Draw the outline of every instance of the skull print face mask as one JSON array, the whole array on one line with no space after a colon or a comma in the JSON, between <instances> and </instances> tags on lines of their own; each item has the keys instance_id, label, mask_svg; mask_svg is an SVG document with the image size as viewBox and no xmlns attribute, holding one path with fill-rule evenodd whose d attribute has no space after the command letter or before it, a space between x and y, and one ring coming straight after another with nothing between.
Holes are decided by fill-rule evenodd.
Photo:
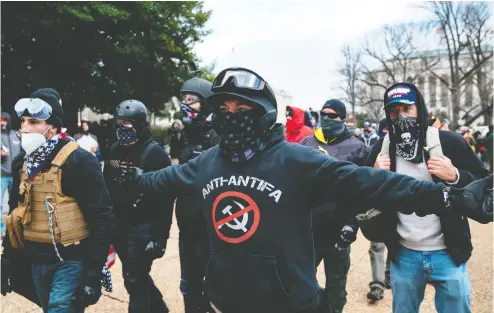
<instances>
[{"instance_id":1,"label":"skull print face mask","mask_svg":"<svg viewBox=\"0 0 494 313\"><path fill-rule=\"evenodd\" d=\"M394 142L396 142L396 153L408 161L417 160L417 155L419 151L419 125L416 118L403 115L399 115L398 117L392 120L392 130L390 135L394 137Z\"/></svg>"}]
</instances>

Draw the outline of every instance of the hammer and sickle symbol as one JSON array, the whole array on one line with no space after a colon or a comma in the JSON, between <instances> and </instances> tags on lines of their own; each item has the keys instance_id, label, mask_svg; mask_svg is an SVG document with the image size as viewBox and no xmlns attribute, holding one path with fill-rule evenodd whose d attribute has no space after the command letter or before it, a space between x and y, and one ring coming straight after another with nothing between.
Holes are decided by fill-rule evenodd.
<instances>
[{"instance_id":1,"label":"hammer and sickle symbol","mask_svg":"<svg viewBox=\"0 0 494 313\"><path fill-rule=\"evenodd\" d=\"M242 221L240 222L237 218L233 219L236 225L233 225L228 222L219 226L218 227L219 230L224 225L226 225L232 229L236 230L240 230L241 229L245 234L248 230L245 226L247 225L249 217L247 212L242 215ZM222 212L224 214L229 214L230 216L234 214L231 213L232 206L229 205L223 209ZM239 206L242 211L245 207L241 204L235 201L232 201Z\"/></svg>"}]
</instances>

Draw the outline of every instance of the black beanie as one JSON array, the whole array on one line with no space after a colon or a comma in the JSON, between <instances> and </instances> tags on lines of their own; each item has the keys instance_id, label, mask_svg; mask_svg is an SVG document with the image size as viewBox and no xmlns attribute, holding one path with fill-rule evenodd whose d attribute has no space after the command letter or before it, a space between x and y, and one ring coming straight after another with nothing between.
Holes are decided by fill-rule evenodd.
<instances>
[{"instance_id":1,"label":"black beanie","mask_svg":"<svg viewBox=\"0 0 494 313\"><path fill-rule=\"evenodd\" d=\"M335 99L330 99L332 100L328 100L323 106L321 110L321 111L326 108L330 108L336 112L340 117L342 120L346 119L346 107L342 101Z\"/></svg>"},{"instance_id":2,"label":"black beanie","mask_svg":"<svg viewBox=\"0 0 494 313\"><path fill-rule=\"evenodd\" d=\"M37 89L31 96L32 98L36 97L34 96L33 95L41 93L48 94L55 96L60 103L61 101L61 97L57 90L56 90L52 88L39 88L41 89Z\"/></svg>"},{"instance_id":3,"label":"black beanie","mask_svg":"<svg viewBox=\"0 0 494 313\"><path fill-rule=\"evenodd\" d=\"M46 102L51 106L52 110L52 115L47 121L47 123L52 125L56 127L60 130L63 126L64 112L62 106L54 93L46 93L46 89L50 88L43 88L45 89L40 89L36 91L31 94L31 98L38 98Z\"/></svg>"}]
</instances>

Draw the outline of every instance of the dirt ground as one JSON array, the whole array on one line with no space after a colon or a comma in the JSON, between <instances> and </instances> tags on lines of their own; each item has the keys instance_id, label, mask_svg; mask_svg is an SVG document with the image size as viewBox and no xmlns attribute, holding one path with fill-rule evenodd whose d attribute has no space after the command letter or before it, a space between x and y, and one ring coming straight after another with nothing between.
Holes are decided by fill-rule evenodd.
<instances>
[{"instance_id":1,"label":"dirt ground","mask_svg":"<svg viewBox=\"0 0 494 313\"><path fill-rule=\"evenodd\" d=\"M471 221L474 248L473 255L468 264L468 269L472 285L472 311L476 313L491 313L493 309L493 225L482 225ZM368 253L369 243L360 233L358 240L352 245L351 262L347 285L348 299L344 312L373 313L391 312L392 295L390 290L386 291L384 299L374 304L370 304L366 298L368 290L368 284L371 277L369 257ZM174 223L165 257L155 262L153 267L152 274L169 307L173 313L183 312L182 298L179 289L180 271L178 249L178 231ZM114 282L114 291L108 294L104 294L97 304L88 308L86 313L107 313L126 312L128 298L122 280L120 263L118 261L111 269ZM6 297L0 296L2 313L22 313L26 312L41 313L42 310L31 304L27 300L14 294L10 294ZM421 308L422 313L436 312L434 305L434 289L429 285L426 290L426 295ZM324 270L321 265L318 271L319 284L324 285Z\"/></svg>"}]
</instances>

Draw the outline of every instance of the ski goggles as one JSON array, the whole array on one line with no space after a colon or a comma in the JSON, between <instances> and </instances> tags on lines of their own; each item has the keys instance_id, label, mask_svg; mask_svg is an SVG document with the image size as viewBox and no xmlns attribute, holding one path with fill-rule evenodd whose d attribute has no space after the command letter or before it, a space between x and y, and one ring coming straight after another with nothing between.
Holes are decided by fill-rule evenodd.
<instances>
[{"instance_id":1,"label":"ski goggles","mask_svg":"<svg viewBox=\"0 0 494 313\"><path fill-rule=\"evenodd\" d=\"M18 100L14 107L15 112L19 118L26 112L33 118L40 120L47 120L51 117L52 113L52 107L48 103L41 99L37 98L23 98Z\"/></svg>"},{"instance_id":2,"label":"ski goggles","mask_svg":"<svg viewBox=\"0 0 494 313\"><path fill-rule=\"evenodd\" d=\"M190 94L183 94L182 97L182 104L186 105L190 105L201 101L201 100L198 96Z\"/></svg>"},{"instance_id":3,"label":"ski goggles","mask_svg":"<svg viewBox=\"0 0 494 313\"><path fill-rule=\"evenodd\" d=\"M235 87L261 91L263 90L266 84L264 80L259 76L253 72L246 69L242 69L228 69L220 73L216 78L213 83L212 89L224 87L228 84L233 84Z\"/></svg>"}]
</instances>

